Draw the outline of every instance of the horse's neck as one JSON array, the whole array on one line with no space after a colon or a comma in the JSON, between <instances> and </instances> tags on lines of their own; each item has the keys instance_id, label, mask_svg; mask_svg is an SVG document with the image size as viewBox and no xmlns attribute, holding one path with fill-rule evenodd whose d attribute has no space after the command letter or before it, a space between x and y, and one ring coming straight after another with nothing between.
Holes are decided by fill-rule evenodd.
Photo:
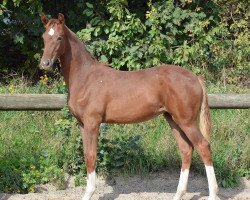
<instances>
[{"instance_id":1,"label":"horse's neck","mask_svg":"<svg viewBox=\"0 0 250 200\"><path fill-rule=\"evenodd\" d=\"M92 56L87 50L83 44L72 31L70 31L66 26L67 41L65 49L65 53L60 57L64 79L69 90L73 87L75 87L80 84L79 83L79 78L83 83L84 81L84 77L86 77L90 73L94 66L94 63L98 61L94 58Z\"/></svg>"}]
</instances>

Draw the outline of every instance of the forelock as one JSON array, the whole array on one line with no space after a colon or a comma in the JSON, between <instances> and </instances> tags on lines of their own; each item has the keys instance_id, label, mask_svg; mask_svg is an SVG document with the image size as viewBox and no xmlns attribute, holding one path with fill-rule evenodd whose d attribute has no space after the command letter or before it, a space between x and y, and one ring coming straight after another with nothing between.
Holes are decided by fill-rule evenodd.
<instances>
[{"instance_id":1,"label":"forelock","mask_svg":"<svg viewBox=\"0 0 250 200\"><path fill-rule=\"evenodd\" d=\"M59 20L57 19L50 19L48 23L47 22L47 27L50 27L55 25L56 24L60 24Z\"/></svg>"}]
</instances>

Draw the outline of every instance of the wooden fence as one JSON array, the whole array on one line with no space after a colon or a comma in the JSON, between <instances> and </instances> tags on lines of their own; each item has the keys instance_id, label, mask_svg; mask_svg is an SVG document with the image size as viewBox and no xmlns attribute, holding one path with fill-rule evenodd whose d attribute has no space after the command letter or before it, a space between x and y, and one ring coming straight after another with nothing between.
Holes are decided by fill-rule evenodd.
<instances>
[{"instance_id":1,"label":"wooden fence","mask_svg":"<svg viewBox=\"0 0 250 200\"><path fill-rule=\"evenodd\" d=\"M0 110L17 110L15 111L24 110L60 110L66 105L67 99L66 95L60 94L0 94ZM250 94L209 94L208 96L209 100L209 104L210 108L219 109L245 109L250 108Z\"/></svg>"}]
</instances>

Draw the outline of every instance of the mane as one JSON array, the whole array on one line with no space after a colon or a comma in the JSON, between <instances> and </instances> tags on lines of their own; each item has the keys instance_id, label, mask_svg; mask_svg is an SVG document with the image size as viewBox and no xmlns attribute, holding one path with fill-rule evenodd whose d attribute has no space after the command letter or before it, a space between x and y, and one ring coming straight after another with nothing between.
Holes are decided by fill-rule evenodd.
<instances>
[{"instance_id":1,"label":"mane","mask_svg":"<svg viewBox=\"0 0 250 200\"><path fill-rule=\"evenodd\" d=\"M86 47L87 46L83 41L79 39L77 35L72 31L71 30L70 28L69 28L65 25L66 30L70 33L68 34L71 34L76 41L79 41L82 47L82 50L87 54L94 60L97 60L89 51Z\"/></svg>"}]
</instances>

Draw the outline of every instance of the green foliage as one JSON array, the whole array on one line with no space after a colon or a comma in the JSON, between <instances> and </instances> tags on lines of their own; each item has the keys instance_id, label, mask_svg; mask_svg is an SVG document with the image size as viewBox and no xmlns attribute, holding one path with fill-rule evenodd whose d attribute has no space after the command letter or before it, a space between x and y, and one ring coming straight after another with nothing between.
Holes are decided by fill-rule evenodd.
<instances>
[{"instance_id":1,"label":"green foliage","mask_svg":"<svg viewBox=\"0 0 250 200\"><path fill-rule=\"evenodd\" d=\"M45 183L49 181L53 181L58 180L58 187L64 175L61 171L61 167L57 165L57 155L59 151L58 145L59 145L62 138L53 138L51 133L53 125L51 121L57 119L59 114L51 112L1 112L0 114L3 121L0 125L1 132L0 137L0 190L6 192L17 192L21 193L30 192L34 192L34 184ZM8 125L12 123L12 127ZM48 168L52 167L51 170Z\"/></svg>"},{"instance_id":2,"label":"green foliage","mask_svg":"<svg viewBox=\"0 0 250 200\"><path fill-rule=\"evenodd\" d=\"M250 117L249 112L246 111L245 115L239 110L228 110L227 112L222 110L213 111L214 124L213 129L215 134L214 134L212 142L214 142L214 151L219 153L213 153L214 163L215 167L217 168L216 173L220 184L224 187L232 187L238 185L238 176L241 175L247 176L247 173L249 176L249 169L250 165L249 158L247 158L245 154L249 152L249 142L250 138L248 132L249 134L249 122L240 120ZM221 143L215 143L214 140L218 139ZM237 124L241 124L242 125L237 127ZM231 126L227 126L228 123ZM245 127L245 129L242 128Z\"/></svg>"},{"instance_id":3,"label":"green foliage","mask_svg":"<svg viewBox=\"0 0 250 200\"><path fill-rule=\"evenodd\" d=\"M220 153L215 155L214 156L214 165L215 169L219 169L216 172L216 176L218 180L218 184L222 186L223 187L234 187L238 185L238 176L237 172L231 165L231 164L237 162L235 161L231 162L233 163L229 163L230 161L228 160L230 155L228 154L227 150L229 147L223 144L222 144L220 149L219 150ZM236 154L235 156L234 154L233 159L237 159Z\"/></svg>"},{"instance_id":4,"label":"green foliage","mask_svg":"<svg viewBox=\"0 0 250 200\"><path fill-rule=\"evenodd\" d=\"M6 75L11 72L17 72L20 74L28 73L32 77L37 71L36 67L38 58L37 54L40 50L42 45L41 41L39 39L42 33L42 28L38 13L41 13L42 9L42 5L40 1L7 0L0 2L0 26L1 30L0 51L2 52L0 62L1 74Z\"/></svg>"},{"instance_id":5,"label":"green foliage","mask_svg":"<svg viewBox=\"0 0 250 200\"><path fill-rule=\"evenodd\" d=\"M76 125L76 120L73 119L73 117L68 110L67 106L65 106L65 108L61 110L62 116L60 119L55 122L55 128L53 132L58 137L63 137L63 139L60 145L61 150L62 150L58 156L59 158L60 165L62 165L67 172L74 175L80 173L85 173L86 175L86 172L81 172L83 163L83 157L82 142L81 137L79 133L78 127Z\"/></svg>"},{"instance_id":6,"label":"green foliage","mask_svg":"<svg viewBox=\"0 0 250 200\"><path fill-rule=\"evenodd\" d=\"M136 162L140 161L140 157L142 156L141 141L140 135L134 135L130 136L126 135L120 135L118 134L116 138L110 139L101 136L99 139L98 150L98 154L97 169L98 171L106 174L112 171L112 170L116 170L127 169Z\"/></svg>"},{"instance_id":7,"label":"green foliage","mask_svg":"<svg viewBox=\"0 0 250 200\"><path fill-rule=\"evenodd\" d=\"M7 123L0 123L1 134L0 139L0 191L24 193L35 191L35 185L51 182L59 189L65 188L65 183L64 176L65 172L59 156L62 149L60 148L64 142L64 135L55 135L55 131L59 129L55 121L60 120L58 112L0 112L1 119ZM32 84L25 79L13 79L8 87L0 85L0 89L1 93L40 93L44 92L51 93L65 93L65 86L61 81L50 83L51 77L44 75L36 85L31 86ZM9 126L9 124L13 124L13 126Z\"/></svg>"},{"instance_id":8,"label":"green foliage","mask_svg":"<svg viewBox=\"0 0 250 200\"><path fill-rule=\"evenodd\" d=\"M40 74L38 67L38 65L42 53L43 43L41 36L44 31L44 28L39 17L43 11L51 16L56 17L59 12L63 12L70 20L66 22L73 30L86 22L83 17L77 17L82 13L83 3L82 1L65 1L61 3L54 1L50 1L43 3L40 1L32 0L28 1L24 0L5 0L0 2L0 27L1 31L0 34L1 38L0 43L0 50L1 54L0 59L0 79L5 78L9 76L9 74L17 74L20 76L26 75L36 81Z\"/></svg>"},{"instance_id":9,"label":"green foliage","mask_svg":"<svg viewBox=\"0 0 250 200\"><path fill-rule=\"evenodd\" d=\"M111 65L115 68L125 70L135 70L158 65L162 63L177 64L191 69L195 74L204 74L209 81L221 80L225 83L234 84L240 83L247 84L250 66L249 61L250 46L248 22L250 13L248 7L248 1L225 0L201 1L184 1L161 0L144 2L137 0L133 1L121 0L112 0L66 1L59 3L53 1L47 2L15 0L5 0L0 5L0 22L1 32L0 51L5 53L0 58L0 73L3 78L11 72L35 78L40 73L37 67L41 54L42 42L41 35L44 29L39 16L43 10L55 17L59 11L66 15L66 23L83 41L87 43L89 48L98 59Z\"/></svg>"},{"instance_id":10,"label":"green foliage","mask_svg":"<svg viewBox=\"0 0 250 200\"><path fill-rule=\"evenodd\" d=\"M39 81L35 84L30 80L24 77L20 78L14 78L12 77L8 79L9 84L5 84L1 82L0 83L0 93L8 93L13 94L24 93L28 93L33 94L31 93L48 94L52 94L56 93L61 94L65 94L67 93L67 89L65 84L61 77L59 78L55 76L51 76L44 74L46 75L41 76Z\"/></svg>"},{"instance_id":11,"label":"green foliage","mask_svg":"<svg viewBox=\"0 0 250 200\"><path fill-rule=\"evenodd\" d=\"M40 156L39 161L37 164L37 169L35 165L31 165L29 169L29 170L23 172L22 175L22 179L23 183L22 186L21 191L26 192L35 192L35 185L36 185L49 182L54 184L58 189L64 189L65 187L65 183L64 170L54 163L53 158L51 160L51 156L47 154Z\"/></svg>"},{"instance_id":12,"label":"green foliage","mask_svg":"<svg viewBox=\"0 0 250 200\"><path fill-rule=\"evenodd\" d=\"M219 1L203 3L186 1L179 4L172 1L157 1L153 3L149 0L144 18L140 17L130 11L127 1L121 0L110 0L102 11L96 11L97 6L89 3L83 13L89 20L88 26L77 33L80 38L89 44L89 49L101 60L110 64L117 69L124 69L133 70L150 67L163 63L172 63L184 66L189 68L195 73L200 74L204 74L211 80L221 79L225 82L234 84L243 79L245 74L248 73L250 68L248 60L249 50L249 32L247 26L247 22L249 18L249 12L246 8L247 2L232 2L236 9L229 3L225 4ZM224 13L228 14L228 7L232 7L232 11L236 19L232 21L226 17ZM106 18L102 17L106 11Z\"/></svg>"},{"instance_id":13,"label":"green foliage","mask_svg":"<svg viewBox=\"0 0 250 200\"><path fill-rule=\"evenodd\" d=\"M81 167L80 171L76 174L75 178L74 182L75 180L75 186L87 185L86 184L86 179L83 177L86 177L87 172L86 174L87 168L86 170L86 165L82 164L84 165L81 165Z\"/></svg>"}]
</instances>

